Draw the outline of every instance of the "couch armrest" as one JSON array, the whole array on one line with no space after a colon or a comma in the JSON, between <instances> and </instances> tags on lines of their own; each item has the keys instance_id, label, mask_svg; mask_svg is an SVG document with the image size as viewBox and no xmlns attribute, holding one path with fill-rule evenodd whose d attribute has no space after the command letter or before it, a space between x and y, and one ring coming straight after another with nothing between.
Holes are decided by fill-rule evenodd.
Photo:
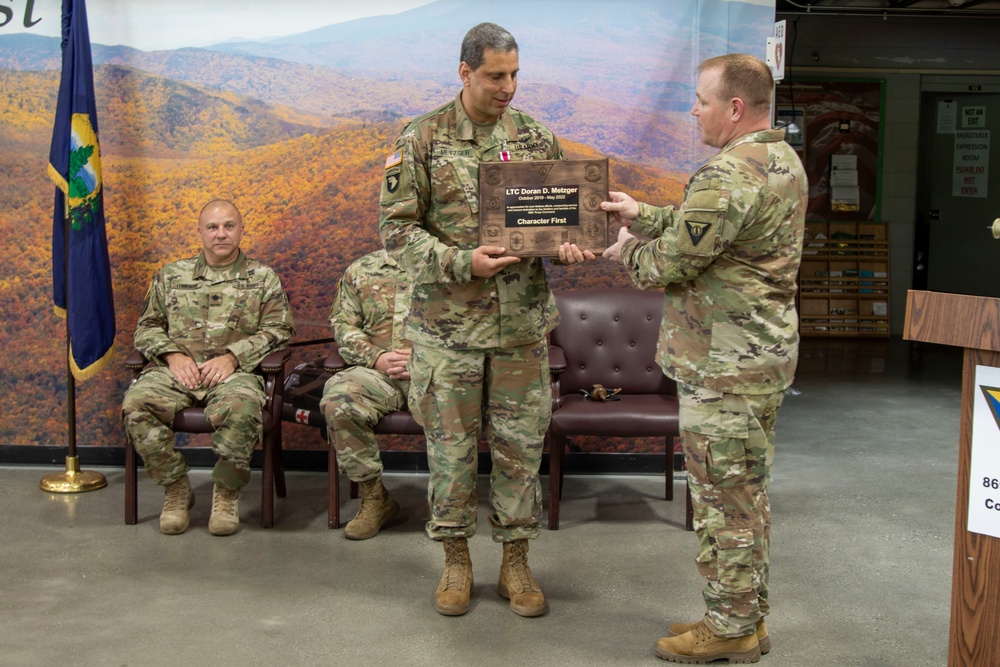
<instances>
[{"instance_id":1,"label":"couch armrest","mask_svg":"<svg viewBox=\"0 0 1000 667\"><path fill-rule=\"evenodd\" d=\"M286 349L277 350L270 353L260 362L259 367L264 374L276 374L280 372L290 357L292 353L291 349L285 348Z\"/></svg>"},{"instance_id":2,"label":"couch armrest","mask_svg":"<svg viewBox=\"0 0 1000 667\"><path fill-rule=\"evenodd\" d=\"M566 370L567 366L567 360L564 349L559 346L553 345L550 344L548 349L549 365L550 373L557 375Z\"/></svg>"},{"instance_id":3,"label":"couch armrest","mask_svg":"<svg viewBox=\"0 0 1000 667\"><path fill-rule=\"evenodd\" d=\"M129 369L133 371L141 371L149 361L139 350L133 349L124 362L124 365Z\"/></svg>"},{"instance_id":4,"label":"couch armrest","mask_svg":"<svg viewBox=\"0 0 1000 667\"><path fill-rule=\"evenodd\" d=\"M346 368L347 364L340 354L338 346L334 343L330 347L327 358L324 362L324 369L329 372L334 373L340 372Z\"/></svg>"}]
</instances>

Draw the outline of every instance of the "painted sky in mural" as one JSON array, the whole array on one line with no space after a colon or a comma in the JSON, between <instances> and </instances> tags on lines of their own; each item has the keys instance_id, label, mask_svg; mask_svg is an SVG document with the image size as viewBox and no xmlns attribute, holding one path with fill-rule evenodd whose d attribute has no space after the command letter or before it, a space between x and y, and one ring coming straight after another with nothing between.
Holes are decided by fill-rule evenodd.
<instances>
[{"instance_id":1,"label":"painted sky in mural","mask_svg":"<svg viewBox=\"0 0 1000 667\"><path fill-rule=\"evenodd\" d=\"M232 41L264 41L317 28L369 17L395 15L417 7L432 4L436 0L379 0L365 3L354 0L295 0L291 2L275 2L271 0L184 0L159 1L149 0L89 0L87 9L91 19L91 38L93 42L110 45L119 44L147 50L172 49L184 47L202 47ZM0 15L0 35L29 31L46 36L59 36L60 0L9 0L10 16ZM725 0L773 8L773 0ZM498 4L477 0L480 8ZM34 24L29 28L24 27L25 21Z\"/></svg>"},{"instance_id":2,"label":"painted sky in mural","mask_svg":"<svg viewBox=\"0 0 1000 667\"><path fill-rule=\"evenodd\" d=\"M146 50L174 49L184 47L202 47L229 41L267 40L317 27L373 16L392 15L433 2L433 0L377 0L373 2L358 2L354 0L299 0L280 2L272 0L138 0L89 0L88 4L92 42L111 45L118 44ZM47 36L59 36L61 0L33 0L29 21L39 20L30 31ZM9 2L14 13L9 25L11 32L23 32L24 15L29 3L24 0Z\"/></svg>"}]
</instances>

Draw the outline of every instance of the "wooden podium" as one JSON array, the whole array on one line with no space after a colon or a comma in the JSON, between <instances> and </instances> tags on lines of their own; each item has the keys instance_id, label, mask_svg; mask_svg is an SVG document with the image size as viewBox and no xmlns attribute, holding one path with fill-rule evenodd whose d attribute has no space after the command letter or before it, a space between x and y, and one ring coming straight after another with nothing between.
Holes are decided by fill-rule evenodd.
<instances>
[{"instance_id":1,"label":"wooden podium","mask_svg":"<svg viewBox=\"0 0 1000 667\"><path fill-rule=\"evenodd\" d=\"M976 366L1000 367L1000 299L994 298L910 290L907 299L904 339L960 347L964 348L962 403L960 429L951 611L948 663L950 667L1000 667L1000 539L968 531L969 496Z\"/></svg>"}]
</instances>

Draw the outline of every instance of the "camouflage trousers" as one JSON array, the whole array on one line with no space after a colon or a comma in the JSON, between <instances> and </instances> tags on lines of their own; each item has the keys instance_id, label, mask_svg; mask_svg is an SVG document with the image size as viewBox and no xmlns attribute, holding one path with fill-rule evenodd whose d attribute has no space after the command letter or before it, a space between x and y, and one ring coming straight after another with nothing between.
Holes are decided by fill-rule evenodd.
<instances>
[{"instance_id":1,"label":"camouflage trousers","mask_svg":"<svg viewBox=\"0 0 1000 667\"><path fill-rule=\"evenodd\" d=\"M478 440L483 429L492 455L491 496L493 511L489 518L495 543L538 537L542 510L539 474L544 438L551 415L547 343L544 339L530 344L513 348L478 350L454 350L415 345L410 360L411 386L410 407L426 435L430 475L428 491L431 516L425 527L430 538L470 537L476 533Z\"/></svg>"},{"instance_id":2,"label":"camouflage trousers","mask_svg":"<svg viewBox=\"0 0 1000 667\"><path fill-rule=\"evenodd\" d=\"M774 454L774 427L785 392L761 395L743 395L725 394L694 386L678 384L679 419L694 513L694 524L699 546L696 564L707 581L703 593L707 608L707 619L719 635L742 636L753 632L757 621L768 613L769 548L771 513L768 495L771 465Z\"/></svg>"},{"instance_id":3,"label":"camouflage trousers","mask_svg":"<svg viewBox=\"0 0 1000 667\"><path fill-rule=\"evenodd\" d=\"M175 435L170 426L176 413L185 407L204 406L206 417L215 429L211 436L212 450L219 458L213 470L213 480L220 487L233 490L242 488L250 479L250 457L262 434L262 408L265 401L261 377L253 374L236 372L221 384L210 389L189 390L180 383L167 367L153 367L143 372L135 383L127 390L123 401L122 416L127 436L143 460L148 476L157 484L165 486L177 481L187 474L188 466L183 456L175 447Z\"/></svg>"},{"instance_id":4,"label":"camouflage trousers","mask_svg":"<svg viewBox=\"0 0 1000 667\"><path fill-rule=\"evenodd\" d=\"M320 406L326 421L329 440L337 452L339 468L353 481L358 482L369 480L381 474L383 469L378 446L373 430L380 419L390 412L407 409L407 394L410 382L390 379L386 374L374 369L361 366L354 366L335 374L325 383Z\"/></svg>"}]
</instances>

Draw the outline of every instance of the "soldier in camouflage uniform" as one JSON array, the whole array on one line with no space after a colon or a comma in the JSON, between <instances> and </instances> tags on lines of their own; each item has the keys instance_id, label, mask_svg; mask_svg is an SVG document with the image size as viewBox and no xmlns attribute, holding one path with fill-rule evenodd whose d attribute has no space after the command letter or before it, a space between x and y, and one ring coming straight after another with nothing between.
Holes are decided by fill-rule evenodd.
<instances>
[{"instance_id":1,"label":"soldier in camouflage uniform","mask_svg":"<svg viewBox=\"0 0 1000 667\"><path fill-rule=\"evenodd\" d=\"M169 428L176 413L185 407L203 405L208 419L216 429L211 438L212 448L219 459L213 470L214 489L209 531L216 535L230 535L239 528L238 492L250 479L250 456L261 436L264 395L263 379L252 372L267 354L283 347L294 333L291 311L279 279L271 269L241 252L239 247L243 229L241 215L232 203L217 199L207 204L199 215L199 233L204 247L199 256L167 264L153 278L135 334L135 345L151 362L125 394L122 411L127 436L144 462L149 478L165 488L165 504L159 522L163 534L181 534L189 526L189 509L194 502L185 459L174 447L174 432Z\"/></svg>"},{"instance_id":2,"label":"soldier in camouflage uniform","mask_svg":"<svg viewBox=\"0 0 1000 667\"><path fill-rule=\"evenodd\" d=\"M464 85L456 99L415 120L405 128L386 162L382 187L380 231L385 247L415 281L405 337L412 341L410 407L426 432L430 472L428 536L444 543L446 567L436 594L436 610L445 615L461 615L469 609L473 576L466 540L476 532L477 441L483 427L492 453L492 538L505 546L498 591L521 616L543 615L546 602L527 564L528 540L539 535L542 508L539 475L543 441L551 413L546 335L556 324L558 316L542 260L504 256L504 247L478 245L478 174L480 162L561 159L562 151L554 135L540 123L509 105L516 88L518 50L512 35L498 25L486 23L472 27L463 40L458 73ZM569 264L595 258L566 243L559 250L560 259Z\"/></svg>"},{"instance_id":3,"label":"soldier in camouflage uniform","mask_svg":"<svg viewBox=\"0 0 1000 667\"><path fill-rule=\"evenodd\" d=\"M330 442L336 448L340 469L361 486L361 504L358 513L345 527L344 534L348 539L367 539L375 536L383 525L398 514L399 506L382 484L383 468L373 428L383 416L393 411L406 410L409 376L406 366L410 356L410 344L402 338L404 321L409 301L411 282L407 273L382 249L359 258L348 267L340 281L330 316L330 321L341 355L350 367L335 374L324 385L321 407L327 423Z\"/></svg>"},{"instance_id":4,"label":"soldier in camouflage uniform","mask_svg":"<svg viewBox=\"0 0 1000 667\"><path fill-rule=\"evenodd\" d=\"M680 420L699 547L696 563L707 581L704 594L708 612L701 621L671 626L668 637L658 640L656 651L661 658L684 663L705 663L720 659L754 662L771 647L763 617L768 613L770 511L768 489L774 450L774 424L783 396L792 381L798 353L797 317L794 300L802 244L807 196L806 176L798 156L784 140L784 130L771 130L770 107L773 83L769 68L756 57L737 54L712 58L701 64L694 108L704 143L722 149L690 178L680 210L639 204L623 193L613 193L603 206L623 223L618 240L603 256L622 262L638 287L665 290L665 307L658 350L658 363L678 384ZM653 239L644 244L630 231Z\"/></svg>"}]
</instances>

